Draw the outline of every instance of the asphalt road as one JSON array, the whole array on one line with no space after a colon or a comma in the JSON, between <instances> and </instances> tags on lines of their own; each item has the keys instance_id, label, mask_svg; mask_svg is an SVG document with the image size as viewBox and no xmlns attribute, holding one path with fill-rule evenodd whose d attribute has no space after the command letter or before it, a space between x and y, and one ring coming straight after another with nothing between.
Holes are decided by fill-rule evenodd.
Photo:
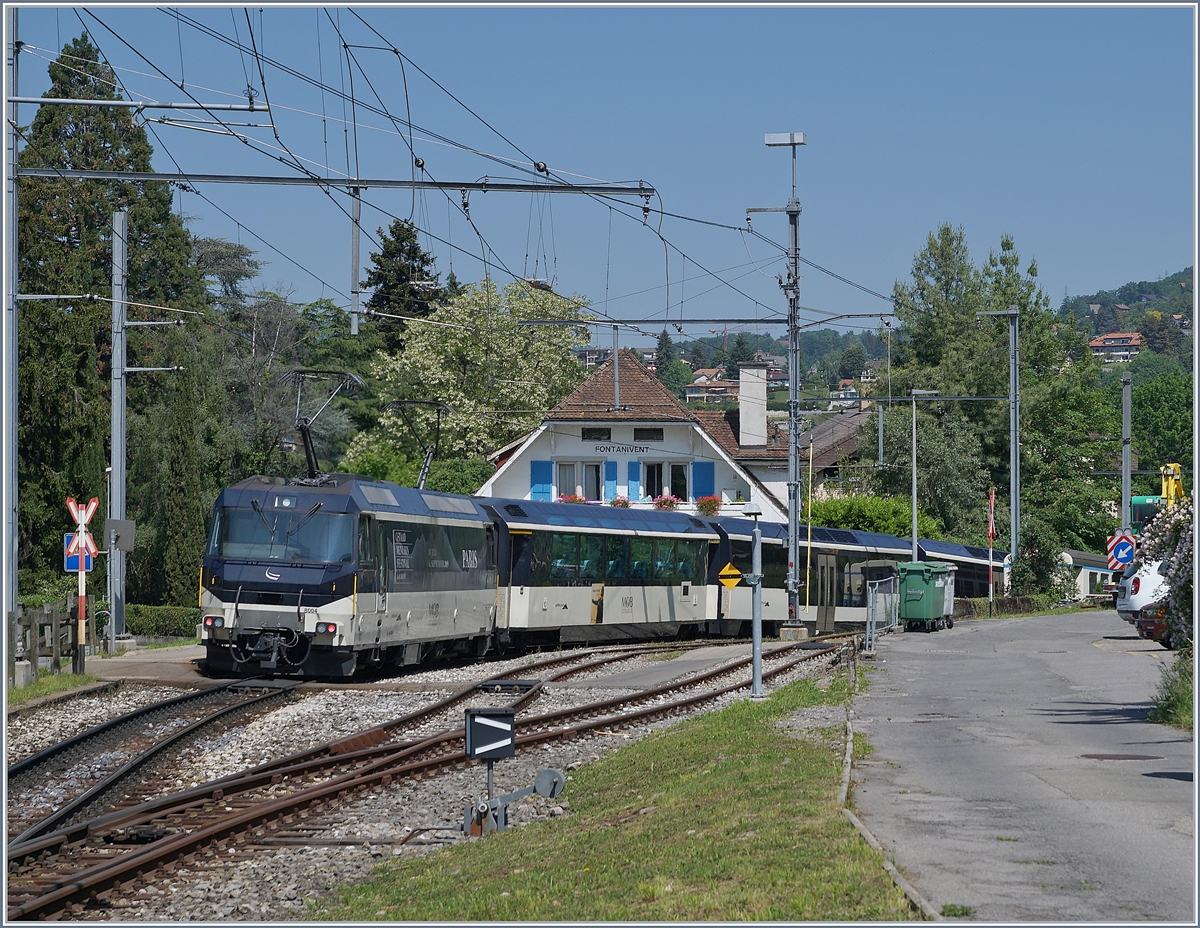
<instances>
[{"instance_id":1,"label":"asphalt road","mask_svg":"<svg viewBox=\"0 0 1200 928\"><path fill-rule=\"evenodd\" d=\"M854 808L864 823L893 855L896 865L938 912L946 905L971 908L970 918L987 921L1176 921L1195 924L1195 748L1191 734L1145 721L1164 663L1173 657L1162 646L1140 640L1113 610L1069 615L956 622L954 629L882 636L867 692L854 700L855 728L875 750L855 771Z\"/></svg>"}]
</instances>

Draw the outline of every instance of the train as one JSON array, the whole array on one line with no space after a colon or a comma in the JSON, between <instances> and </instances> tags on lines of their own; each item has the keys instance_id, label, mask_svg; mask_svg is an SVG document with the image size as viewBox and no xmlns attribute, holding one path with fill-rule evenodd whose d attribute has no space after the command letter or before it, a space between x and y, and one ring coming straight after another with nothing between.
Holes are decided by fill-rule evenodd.
<instances>
[{"instance_id":1,"label":"train","mask_svg":"<svg viewBox=\"0 0 1200 928\"><path fill-rule=\"evenodd\" d=\"M199 600L206 672L213 676L266 675L348 679L365 670L414 667L441 656L475 657L524 648L621 641L748 635L751 593L744 583L728 590L718 576L729 565L749 572L751 519L703 518L688 513L568 503L462 496L405 487L357 475L331 474L313 480L253 476L222 491L215 502L199 580ZM800 573L813 587L801 592L802 615L789 618L786 591L786 526L763 522L763 633L772 635L788 618L814 619L817 632L865 618L866 582L895 573L896 560L907 560L908 544L890 535L813 527L811 552Z\"/></svg>"}]
</instances>

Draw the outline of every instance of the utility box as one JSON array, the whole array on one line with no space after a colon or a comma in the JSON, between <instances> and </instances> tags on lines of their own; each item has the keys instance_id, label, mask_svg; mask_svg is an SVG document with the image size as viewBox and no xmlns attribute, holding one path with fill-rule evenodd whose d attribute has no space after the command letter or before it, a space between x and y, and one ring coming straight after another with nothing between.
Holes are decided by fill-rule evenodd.
<instances>
[{"instance_id":1,"label":"utility box","mask_svg":"<svg viewBox=\"0 0 1200 928\"><path fill-rule=\"evenodd\" d=\"M897 565L900 581L899 617L908 626L913 623L923 624L928 623L938 627L946 613L947 596L946 587L949 569L947 564L927 562L902 562ZM950 595L951 611L953 591Z\"/></svg>"}]
</instances>

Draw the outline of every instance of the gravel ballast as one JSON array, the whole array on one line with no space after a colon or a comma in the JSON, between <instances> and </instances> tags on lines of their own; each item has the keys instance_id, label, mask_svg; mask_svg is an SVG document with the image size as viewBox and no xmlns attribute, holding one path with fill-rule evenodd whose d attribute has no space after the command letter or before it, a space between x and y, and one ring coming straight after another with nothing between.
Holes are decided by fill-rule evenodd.
<instances>
[{"instance_id":1,"label":"gravel ballast","mask_svg":"<svg viewBox=\"0 0 1200 928\"><path fill-rule=\"evenodd\" d=\"M486 794L486 764L414 781L400 781L341 802L336 809L310 811L305 824L321 828L311 845L289 844L288 831L265 832L261 844L224 851L204 860L203 868L182 866L155 876L155 885L117 898L109 909L90 908L76 918L124 921L294 921L342 885L366 879L375 865L394 856L429 854L469 838L454 830L427 830L400 847L413 830L433 825L460 825L466 809ZM381 689L332 689L300 696L236 729L190 745L163 785L163 792L172 792L350 734L409 713L446 695L446 691L481 678L479 666L408 673L402 679L404 691ZM565 793L551 800L533 795L508 806L510 828L569 815L572 773L581 766L687 717L682 716L548 744L494 764L494 793L501 795L532 784L540 771L553 767L567 776ZM629 694L629 690L604 686L608 673L594 673L595 686L551 687L522 714L536 715ZM405 739L463 723L462 704L401 737ZM802 663L787 675L787 681L823 674L830 666L827 658ZM524 658L487 665L491 677L511 674L531 660ZM475 693L467 706L504 705L512 695ZM744 689L687 714L714 711L748 695ZM618 672L638 665L626 660L612 669Z\"/></svg>"}]
</instances>

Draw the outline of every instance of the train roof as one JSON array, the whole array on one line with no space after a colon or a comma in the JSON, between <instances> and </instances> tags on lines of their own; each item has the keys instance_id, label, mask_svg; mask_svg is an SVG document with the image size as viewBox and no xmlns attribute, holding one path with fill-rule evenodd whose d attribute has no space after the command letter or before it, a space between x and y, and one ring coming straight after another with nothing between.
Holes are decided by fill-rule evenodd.
<instances>
[{"instance_id":1,"label":"train roof","mask_svg":"<svg viewBox=\"0 0 1200 928\"><path fill-rule=\"evenodd\" d=\"M811 530L811 538L814 545L833 546L845 550L860 550L903 555L911 553L911 543L890 534L813 526ZM718 521L724 531L735 538L749 538L754 528L754 520L742 518L725 518ZM760 521L759 526L764 539L785 541L787 537L787 528L786 524ZM809 527L803 523L799 528L800 543L803 547L809 541Z\"/></svg>"},{"instance_id":2,"label":"train roof","mask_svg":"<svg viewBox=\"0 0 1200 928\"><path fill-rule=\"evenodd\" d=\"M364 510L405 515L450 517L482 522L491 520L475 498L404 487L355 475L332 475L319 485L295 484L273 478L251 477L222 491L217 501L218 506L250 508L254 499L265 509L290 508L282 502L290 497L297 509L306 509L319 500L326 512L353 512Z\"/></svg>"},{"instance_id":3,"label":"train roof","mask_svg":"<svg viewBox=\"0 0 1200 928\"><path fill-rule=\"evenodd\" d=\"M974 546L968 546L953 542L919 539L918 548L923 560L946 560L985 565L989 564L988 549ZM995 566L1003 566L1004 560L1009 555L1007 551L993 549L991 564Z\"/></svg>"},{"instance_id":4,"label":"train roof","mask_svg":"<svg viewBox=\"0 0 1200 928\"><path fill-rule=\"evenodd\" d=\"M716 539L720 536L713 526L686 513L582 504L495 498L479 498L479 502L486 504L512 529L575 528L616 532L635 535L687 534Z\"/></svg>"}]
</instances>

